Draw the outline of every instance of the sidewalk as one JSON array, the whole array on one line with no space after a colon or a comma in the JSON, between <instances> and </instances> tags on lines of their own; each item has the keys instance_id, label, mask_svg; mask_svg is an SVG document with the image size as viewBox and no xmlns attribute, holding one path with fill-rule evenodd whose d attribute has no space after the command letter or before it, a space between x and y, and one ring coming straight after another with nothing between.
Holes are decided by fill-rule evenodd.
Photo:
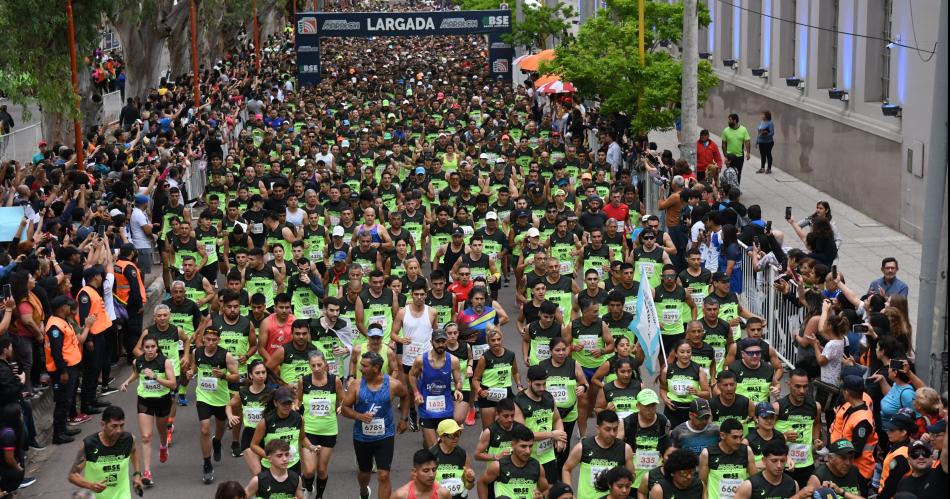
<instances>
[{"instance_id":1,"label":"sidewalk","mask_svg":"<svg viewBox=\"0 0 950 499\"><path fill-rule=\"evenodd\" d=\"M759 158L753 154L752 159L744 164L741 188L742 193L741 202L746 206L757 204L761 206L764 219L773 221L773 228L785 232L785 246L804 248L804 243L799 240L789 224L784 221L784 208L791 205L794 216L799 220L813 212L817 201L824 200L830 203L835 224L843 240L839 253L838 268L854 291L863 294L870 282L881 276L880 268L882 259L889 256L897 257L900 267L898 277L909 285L910 291L908 299L910 320L915 325L917 317L917 292L921 255L921 245L909 237L889 228L809 185L775 167L771 175L755 174L760 165ZM658 144L660 150L667 149L673 151L675 157L679 156L675 131L665 132L652 132L649 138ZM711 140L721 145L719 135L711 135Z\"/></svg>"}]
</instances>

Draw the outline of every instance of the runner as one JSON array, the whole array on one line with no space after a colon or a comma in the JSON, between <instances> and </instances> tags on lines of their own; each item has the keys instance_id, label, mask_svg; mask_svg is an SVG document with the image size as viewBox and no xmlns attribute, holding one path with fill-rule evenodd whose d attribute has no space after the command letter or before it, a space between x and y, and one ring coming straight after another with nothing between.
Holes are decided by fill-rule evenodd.
<instances>
[{"instance_id":1,"label":"runner","mask_svg":"<svg viewBox=\"0 0 950 499\"><path fill-rule=\"evenodd\" d=\"M165 463L168 458L168 450L166 446L167 419L173 405L170 391L177 388L177 381L172 360L164 357L160 350L157 337L146 336L140 342L143 354L135 358L129 378L121 384L120 390L124 392L133 381L138 380L137 392L138 420L142 443L142 460L144 468L141 482L147 489L154 485L150 469L151 458L152 427L154 423L158 430L160 447L160 462Z\"/></svg>"},{"instance_id":2,"label":"runner","mask_svg":"<svg viewBox=\"0 0 950 499\"><path fill-rule=\"evenodd\" d=\"M489 463L477 484L479 498L488 498L490 489L496 499L504 497L511 499L534 499L539 495L543 495L548 488L549 483L544 473L544 469L537 460L531 457L535 437L529 428L517 423L511 428L511 453Z\"/></svg>"},{"instance_id":3,"label":"runner","mask_svg":"<svg viewBox=\"0 0 950 499\"><path fill-rule=\"evenodd\" d=\"M666 366L661 373L659 382L660 390L660 395L666 407L665 413L674 428L688 419L688 413L692 403L701 398L706 398L710 396L710 390L705 371L696 363L692 361L690 345L684 340L680 340L675 346L673 350L675 361Z\"/></svg>"},{"instance_id":4,"label":"runner","mask_svg":"<svg viewBox=\"0 0 950 499\"><path fill-rule=\"evenodd\" d=\"M237 360L239 376L243 379L247 375L247 360L255 356L257 351L257 337L254 327L249 319L240 315L240 294L226 288L221 294L221 315L212 315L212 322L211 327L219 331L221 339L221 347L229 352ZM232 442L231 449L233 457L240 457L242 449L240 447L240 426L232 425ZM238 391L240 383L229 383L229 389L232 395Z\"/></svg>"},{"instance_id":5,"label":"runner","mask_svg":"<svg viewBox=\"0 0 950 499\"><path fill-rule=\"evenodd\" d=\"M304 375L298 385L296 405L301 408L305 434L311 445L319 449L316 453L303 453L303 471L304 489L309 493L313 491L314 476L317 484L315 497L322 499L329 477L328 467L339 433L337 416L344 397L343 383L337 375L329 372L328 362L321 351L317 350L309 352L310 376Z\"/></svg>"},{"instance_id":6,"label":"runner","mask_svg":"<svg viewBox=\"0 0 950 499\"><path fill-rule=\"evenodd\" d=\"M831 489L842 498L849 499L868 497L868 481L864 479L854 463L855 458L858 454L857 450L850 441L842 439L833 442L828 446L829 452L826 462L816 467L814 474L809 479L807 487L815 490L826 487ZM923 452L929 458L933 453ZM923 445L925 451L930 449Z\"/></svg>"},{"instance_id":7,"label":"runner","mask_svg":"<svg viewBox=\"0 0 950 499\"><path fill-rule=\"evenodd\" d=\"M622 420L637 411L637 396L642 386L641 382L633 377L634 365L629 359L620 359L615 363L616 371L616 379L605 384L603 388L599 393L594 408L595 414L605 410L615 411Z\"/></svg>"},{"instance_id":8,"label":"runner","mask_svg":"<svg viewBox=\"0 0 950 499\"><path fill-rule=\"evenodd\" d=\"M625 499L629 497L632 489L634 475L626 468L622 466L615 466L615 467L605 471L598 475L595 482L594 487L597 492L606 492L605 497L609 499Z\"/></svg>"},{"instance_id":9,"label":"runner","mask_svg":"<svg viewBox=\"0 0 950 499\"><path fill-rule=\"evenodd\" d=\"M776 430L783 433L789 449L788 456L795 464L795 469L789 473L801 488L805 486L814 469L813 452L821 449L824 445L821 439L822 427L820 422L821 406L808 395L809 381L807 373L799 368L790 373L787 385L790 393L772 404L777 416Z\"/></svg>"},{"instance_id":10,"label":"runner","mask_svg":"<svg viewBox=\"0 0 950 499\"><path fill-rule=\"evenodd\" d=\"M751 449L746 445L741 443L743 436L743 426L739 420L732 418L728 418L719 426L719 433L720 437L718 445L710 446L703 450L699 457L699 471L700 479L707 485L707 497L714 499L734 497L742 481L757 473L754 456Z\"/></svg>"},{"instance_id":11,"label":"runner","mask_svg":"<svg viewBox=\"0 0 950 499\"><path fill-rule=\"evenodd\" d=\"M264 499L269 498L280 499L285 498L304 499L305 495L301 485L301 479L298 473L288 468L293 452L290 445L284 439L275 439L268 442L263 450L271 467L253 475L245 489L246 496Z\"/></svg>"},{"instance_id":12,"label":"runner","mask_svg":"<svg viewBox=\"0 0 950 499\"><path fill-rule=\"evenodd\" d=\"M263 448L273 440L283 440L289 445L287 467L299 475L301 474L300 455L302 451L306 450L311 453L319 452L319 448L311 443L306 437L306 429L303 424L303 417L293 409L296 400L290 388L283 386L275 390L268 406L264 410L264 415L254 429L254 435L251 439L250 450L259 458L262 468L270 468L271 464Z\"/></svg>"},{"instance_id":13,"label":"runner","mask_svg":"<svg viewBox=\"0 0 950 499\"><path fill-rule=\"evenodd\" d=\"M633 483L633 487L639 490L643 476L661 465L662 450L670 446L669 432L671 428L670 423L666 417L658 412L659 398L653 390L647 388L639 392L636 399L637 411L625 417L619 429L621 433L619 438L629 445L634 453L634 461L635 475Z\"/></svg>"},{"instance_id":14,"label":"runner","mask_svg":"<svg viewBox=\"0 0 950 499\"><path fill-rule=\"evenodd\" d=\"M354 331L351 324L344 319L340 317L341 307L340 300L334 297L327 297L322 299L323 309L323 315L311 319L310 324L311 342L322 352L327 364L328 373L341 379L346 377L348 364L353 350L360 347L352 345ZM352 356L358 357L358 354Z\"/></svg>"},{"instance_id":15,"label":"runner","mask_svg":"<svg viewBox=\"0 0 950 499\"><path fill-rule=\"evenodd\" d=\"M696 470L699 460L696 453L686 449L677 449L669 454L664 461L663 468L663 478L656 483L650 490L648 499L706 499L706 487L699 478Z\"/></svg>"},{"instance_id":16,"label":"runner","mask_svg":"<svg viewBox=\"0 0 950 499\"><path fill-rule=\"evenodd\" d=\"M789 448L783 443L777 441L766 444L763 450L763 456L764 467L761 473L756 474L742 482L736 491L735 498L742 499L762 498L766 499L779 498L802 499L813 497L812 493L818 493L822 497L827 497L815 489L806 487L800 489L795 480L788 474L784 473L789 455Z\"/></svg>"},{"instance_id":17,"label":"runner","mask_svg":"<svg viewBox=\"0 0 950 499\"><path fill-rule=\"evenodd\" d=\"M487 326L485 336L489 348L484 353L478 360L474 369L472 387L478 398L478 405L483 429L487 429L495 417L495 408L501 399L514 397L512 388L516 387L521 390L520 378L514 354L503 346L501 330L494 326ZM484 297L484 291L480 294Z\"/></svg>"},{"instance_id":18,"label":"runner","mask_svg":"<svg viewBox=\"0 0 950 499\"><path fill-rule=\"evenodd\" d=\"M446 351L459 361L459 375L462 379L462 398L455 403L453 418L460 424L464 423L472 403L471 379L473 375L474 369L472 358L472 350L470 344L459 342L459 332L458 325L453 322L449 322L444 325L444 330L446 334Z\"/></svg>"},{"instance_id":19,"label":"runner","mask_svg":"<svg viewBox=\"0 0 950 499\"><path fill-rule=\"evenodd\" d=\"M543 300L537 310L538 318L530 322L521 330L522 342L522 354L525 365L530 366L536 365L549 358L551 354L549 345L552 339L562 337L563 324L557 318L558 309L556 304L548 300ZM543 286L543 283L538 283L538 287Z\"/></svg>"},{"instance_id":20,"label":"runner","mask_svg":"<svg viewBox=\"0 0 950 499\"><path fill-rule=\"evenodd\" d=\"M763 362L763 356L768 354L768 347L759 340L751 338L744 338L736 343L736 348L741 354L741 358L728 365L729 370L736 373L737 393L746 397L754 404L761 402L768 402L771 397L777 397L779 393L779 384L781 380L781 372L776 372L770 363Z\"/></svg>"},{"instance_id":21,"label":"runner","mask_svg":"<svg viewBox=\"0 0 950 499\"><path fill-rule=\"evenodd\" d=\"M236 359L227 351L219 347L220 332L205 325L210 321L206 318L196 336L202 339L203 347L196 348L194 362L188 373L188 379L197 378L196 394L198 418L200 423L200 445L203 458L203 483L210 484L214 479L214 469L212 463L212 450L215 462L221 460L221 440L223 436L227 419L225 408L230 400L227 383L237 383L239 379ZM211 417L215 419L214 437L211 432Z\"/></svg>"},{"instance_id":22,"label":"runner","mask_svg":"<svg viewBox=\"0 0 950 499\"><path fill-rule=\"evenodd\" d=\"M292 305L289 295L280 293L273 297L273 308L274 312L262 320L259 326L255 325L259 332L258 343L258 352L268 366L271 362L271 357L277 350L292 339L292 328L297 318L292 314ZM256 292L252 297L252 309L256 306L265 309L269 306L266 301L266 293L262 293L265 299L264 303L260 305L255 303ZM251 316L252 324L255 319Z\"/></svg>"},{"instance_id":23,"label":"runner","mask_svg":"<svg viewBox=\"0 0 950 499\"><path fill-rule=\"evenodd\" d=\"M410 482L398 489L389 496L393 499L448 499L453 497L450 491L444 487L436 480L438 472L438 465L436 456L428 449L416 450L413 456L413 463Z\"/></svg>"},{"instance_id":24,"label":"runner","mask_svg":"<svg viewBox=\"0 0 950 499\"><path fill-rule=\"evenodd\" d=\"M262 420L265 409L269 406L274 390L266 385L267 377L267 370L262 360L256 359L249 363L247 370L247 378L251 383L246 386L242 386L237 393L232 394L231 399L225 410L230 426L241 428L241 434L239 447L244 461L252 476L261 472L260 460L252 451L248 451L257 424Z\"/></svg>"},{"instance_id":25,"label":"runner","mask_svg":"<svg viewBox=\"0 0 950 499\"><path fill-rule=\"evenodd\" d=\"M571 342L572 357L581 367L587 379L592 379L596 371L603 361L603 357L613 352L614 348L614 340L606 324L599 316L599 307L596 302L585 297L580 297L579 302L581 316L565 327L562 334L565 339ZM594 408L602 390L593 385L587 395L586 407ZM583 432L587 426L587 411L582 411L578 418L578 428Z\"/></svg>"},{"instance_id":26,"label":"runner","mask_svg":"<svg viewBox=\"0 0 950 499\"><path fill-rule=\"evenodd\" d=\"M754 424L748 431L743 443L749 446L752 451L755 458L757 470L761 471L764 467L763 456L763 450L766 444L774 441L785 443L785 438L783 434L775 430L777 415L770 402L762 402L755 406L755 416Z\"/></svg>"},{"instance_id":27,"label":"runner","mask_svg":"<svg viewBox=\"0 0 950 499\"><path fill-rule=\"evenodd\" d=\"M535 444L532 450L532 457L537 460L545 470L545 475L556 476L559 468L555 457L555 453L565 452L569 439L568 435L564 430L559 411L556 410L556 403L553 396L545 389L549 372L542 366L538 365L529 367L527 374L528 386L515 397L515 421L523 424L534 433Z\"/></svg>"},{"instance_id":28,"label":"runner","mask_svg":"<svg viewBox=\"0 0 950 499\"><path fill-rule=\"evenodd\" d=\"M573 434L579 411L587 411L586 400L583 395L589 389L589 385L581 367L569 355L569 343L562 337L556 337L551 339L548 345L552 356L539 364L545 371L547 375L546 391L552 395L558 408L559 417L562 423L568 444ZM568 457L569 445L565 445L561 450L555 449L558 468L562 467ZM579 428L580 438L583 438L583 433Z\"/></svg>"},{"instance_id":29,"label":"runner","mask_svg":"<svg viewBox=\"0 0 950 499\"><path fill-rule=\"evenodd\" d=\"M267 369L278 376L278 385L290 387L291 391L296 392L297 385L302 376L310 372L309 359L312 352L319 351L311 342L309 321L305 319L295 319L292 324L292 339L275 350L267 362Z\"/></svg>"},{"instance_id":30,"label":"runner","mask_svg":"<svg viewBox=\"0 0 950 499\"><path fill-rule=\"evenodd\" d=\"M377 323L369 324L367 343L366 345L354 345L350 360L348 379L362 379L362 371L360 368L360 360L363 353L368 352L373 352L379 355L383 360L383 365L381 370L383 374L392 375L397 372L398 364L398 359L393 349L383 343L384 334L381 325Z\"/></svg>"},{"instance_id":31,"label":"runner","mask_svg":"<svg viewBox=\"0 0 950 499\"><path fill-rule=\"evenodd\" d=\"M436 480L441 487L446 490L456 499L466 498L470 489L474 488L476 477L467 453L459 444L462 429L457 422L451 419L445 419L439 423L437 428L438 442L428 450L436 457L437 465L435 476Z\"/></svg>"},{"instance_id":32,"label":"runner","mask_svg":"<svg viewBox=\"0 0 950 499\"><path fill-rule=\"evenodd\" d=\"M149 335L157 339L162 356L172 361L173 369L177 382L179 399L184 396L180 385L187 385L188 381L186 374L191 363L193 350L191 346L192 340L182 328L171 324L171 308L165 304L159 304L153 312L153 318L154 324L146 328L133 350L133 355L140 356L144 354L141 343L142 338ZM160 442L160 452L162 446L167 447L171 445L174 423L177 412L177 405L173 404L167 419L165 440Z\"/></svg>"},{"instance_id":33,"label":"runner","mask_svg":"<svg viewBox=\"0 0 950 499\"><path fill-rule=\"evenodd\" d=\"M69 482L75 486L93 491L99 499L122 499L131 497L133 487L137 495L141 496L143 489L141 466L134 437L129 433L124 431L125 415L120 407L110 406L103 411L99 431L84 439L69 473ZM129 478L129 467L133 469L131 484Z\"/></svg>"},{"instance_id":34,"label":"runner","mask_svg":"<svg viewBox=\"0 0 950 499\"><path fill-rule=\"evenodd\" d=\"M605 492L600 492L595 489L597 478L602 472L617 466L623 466L632 474L634 473L633 454L631 447L617 438L620 421L616 412L608 409L598 413L596 417L596 432L594 436L586 437L576 444L571 451L565 464L561 469L561 480L566 483L572 483L572 472L575 467L579 467L579 475L576 489L578 497L595 499L607 496Z\"/></svg>"},{"instance_id":35,"label":"runner","mask_svg":"<svg viewBox=\"0 0 950 499\"><path fill-rule=\"evenodd\" d=\"M481 431L474 455L476 460L490 462L511 454L511 433L514 426L515 403L513 398L504 398L496 405L495 419L489 427Z\"/></svg>"},{"instance_id":36,"label":"runner","mask_svg":"<svg viewBox=\"0 0 950 499\"><path fill-rule=\"evenodd\" d=\"M757 405L743 395L737 394L737 371L725 370L717 375L714 393L716 393L709 401L712 412L712 421L717 424L721 424L726 418L735 418L750 428L757 411Z\"/></svg>"},{"instance_id":37,"label":"runner","mask_svg":"<svg viewBox=\"0 0 950 499\"><path fill-rule=\"evenodd\" d=\"M423 431L423 445L429 449L435 444L437 436L436 431L441 421L454 417L454 404L462 400L462 380L460 372L459 360L446 352L447 336L444 330L436 329L430 333L430 350L417 356L407 375L408 384L414 395L413 400L419 415L419 424ZM414 306L416 301L421 302L424 296L424 289L418 287L413 294ZM412 426L412 414L410 414L410 426ZM397 323L401 318L397 315Z\"/></svg>"},{"instance_id":38,"label":"runner","mask_svg":"<svg viewBox=\"0 0 950 499\"><path fill-rule=\"evenodd\" d=\"M677 282L676 268L672 264L667 264L662 267L661 284L654 289L654 301L660 321L664 351L669 352L678 341L685 338L685 327L688 322L696 319L697 311L695 304L690 295L689 291Z\"/></svg>"},{"instance_id":39,"label":"runner","mask_svg":"<svg viewBox=\"0 0 950 499\"><path fill-rule=\"evenodd\" d=\"M369 485L373 464L376 467L380 498L388 498L391 492L390 469L394 453L395 432L403 433L407 426L410 403L409 391L401 382L383 373L383 358L375 352L366 352L361 355L360 368L362 379L350 381L344 398L341 412L343 416L354 419L353 432L353 442L358 468L357 478L360 486L360 498L367 499L372 494ZM400 420L394 423L392 402L397 396L400 400Z\"/></svg>"}]
</instances>

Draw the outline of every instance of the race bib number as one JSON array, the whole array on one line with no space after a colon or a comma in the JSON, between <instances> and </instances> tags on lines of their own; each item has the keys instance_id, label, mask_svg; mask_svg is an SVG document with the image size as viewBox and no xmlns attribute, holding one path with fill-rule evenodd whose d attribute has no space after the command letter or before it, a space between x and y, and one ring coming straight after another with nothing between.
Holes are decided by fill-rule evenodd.
<instances>
[{"instance_id":1,"label":"race bib number","mask_svg":"<svg viewBox=\"0 0 950 499\"><path fill-rule=\"evenodd\" d=\"M536 356L539 361L547 360L551 356L550 352L550 348L549 344L538 344L535 353Z\"/></svg>"},{"instance_id":2,"label":"race bib number","mask_svg":"<svg viewBox=\"0 0 950 499\"><path fill-rule=\"evenodd\" d=\"M584 351L591 352L598 348L598 342L599 336L593 335L581 335L578 337L578 341Z\"/></svg>"},{"instance_id":3,"label":"race bib number","mask_svg":"<svg viewBox=\"0 0 950 499\"><path fill-rule=\"evenodd\" d=\"M653 275L655 266L654 262L644 262L639 265L640 271L644 274L647 279L651 278Z\"/></svg>"},{"instance_id":4,"label":"race bib number","mask_svg":"<svg viewBox=\"0 0 950 499\"><path fill-rule=\"evenodd\" d=\"M424 350L424 345L416 343L411 343L404 346L404 350L402 358L402 364L408 366L412 366L415 361Z\"/></svg>"},{"instance_id":5,"label":"race bib number","mask_svg":"<svg viewBox=\"0 0 950 499\"><path fill-rule=\"evenodd\" d=\"M570 274L572 269L573 263L570 261L564 261L560 262L560 273L563 274Z\"/></svg>"},{"instance_id":6,"label":"race bib number","mask_svg":"<svg viewBox=\"0 0 950 499\"><path fill-rule=\"evenodd\" d=\"M726 351L724 347L717 347L713 346L714 354L714 360L717 366L722 363Z\"/></svg>"},{"instance_id":7,"label":"race bib number","mask_svg":"<svg viewBox=\"0 0 950 499\"><path fill-rule=\"evenodd\" d=\"M439 481L439 485L443 488L449 491L452 496L456 496L463 495L465 490L462 480L458 478L445 478Z\"/></svg>"},{"instance_id":8,"label":"race bib number","mask_svg":"<svg viewBox=\"0 0 950 499\"><path fill-rule=\"evenodd\" d=\"M150 392L156 392L161 391L163 387L157 380L148 379L143 381L143 387L145 391Z\"/></svg>"},{"instance_id":9,"label":"race bib number","mask_svg":"<svg viewBox=\"0 0 950 499\"><path fill-rule=\"evenodd\" d=\"M664 309L662 313L662 320L665 325L670 325L675 324L680 321L680 312L678 308L671 309Z\"/></svg>"},{"instance_id":10,"label":"race bib number","mask_svg":"<svg viewBox=\"0 0 950 499\"><path fill-rule=\"evenodd\" d=\"M430 395L425 398L425 407L427 412L431 412L436 413L445 411L447 407L447 404L445 395L441 395L437 396Z\"/></svg>"},{"instance_id":11,"label":"race bib number","mask_svg":"<svg viewBox=\"0 0 950 499\"><path fill-rule=\"evenodd\" d=\"M659 451L653 450L639 450L636 452L635 469L639 471L642 470L650 470L656 468L660 462L660 456Z\"/></svg>"},{"instance_id":12,"label":"race bib number","mask_svg":"<svg viewBox=\"0 0 950 499\"><path fill-rule=\"evenodd\" d=\"M689 388L693 386L693 382L690 380L670 380L670 388L672 392L679 396L684 396L689 394Z\"/></svg>"},{"instance_id":13,"label":"race bib number","mask_svg":"<svg viewBox=\"0 0 950 499\"><path fill-rule=\"evenodd\" d=\"M472 345L473 356L473 360L478 361L489 348L489 345L486 344L482 345Z\"/></svg>"},{"instance_id":14,"label":"race bib number","mask_svg":"<svg viewBox=\"0 0 950 499\"><path fill-rule=\"evenodd\" d=\"M623 306L624 311L629 313L631 314L635 314L636 312L636 303L635 301L631 301L629 302L625 302Z\"/></svg>"},{"instance_id":15,"label":"race bib number","mask_svg":"<svg viewBox=\"0 0 950 499\"><path fill-rule=\"evenodd\" d=\"M719 497L725 499L734 497L738 488L742 481L743 480L732 478L723 478L719 483Z\"/></svg>"},{"instance_id":16,"label":"race bib number","mask_svg":"<svg viewBox=\"0 0 950 499\"><path fill-rule=\"evenodd\" d=\"M554 445L554 440L550 438L535 442L536 448L536 454L540 455L545 453L553 449Z\"/></svg>"},{"instance_id":17,"label":"race bib number","mask_svg":"<svg viewBox=\"0 0 950 499\"><path fill-rule=\"evenodd\" d=\"M330 400L325 398L314 398L310 400L310 404L309 411L311 416L315 417L319 417L326 416L330 414L331 408Z\"/></svg>"},{"instance_id":18,"label":"race bib number","mask_svg":"<svg viewBox=\"0 0 950 499\"><path fill-rule=\"evenodd\" d=\"M184 349L184 341L180 339L178 341L178 349L179 351L183 351Z\"/></svg>"},{"instance_id":19,"label":"race bib number","mask_svg":"<svg viewBox=\"0 0 950 499\"><path fill-rule=\"evenodd\" d=\"M376 418L368 422L362 422L362 433L366 436L374 437L381 436L385 435L385 424L384 419L380 418Z\"/></svg>"},{"instance_id":20,"label":"race bib number","mask_svg":"<svg viewBox=\"0 0 950 499\"><path fill-rule=\"evenodd\" d=\"M263 416L264 408L246 408L245 406L244 411L245 417L248 423L252 426L256 426L258 422L260 422Z\"/></svg>"},{"instance_id":21,"label":"race bib number","mask_svg":"<svg viewBox=\"0 0 950 499\"><path fill-rule=\"evenodd\" d=\"M604 466L600 466L590 465L590 484L596 487L597 477L603 472L604 472L610 468Z\"/></svg>"},{"instance_id":22,"label":"race bib number","mask_svg":"<svg viewBox=\"0 0 950 499\"><path fill-rule=\"evenodd\" d=\"M212 392L217 391L219 379L214 377L201 377L199 380L199 388L204 391Z\"/></svg>"},{"instance_id":23,"label":"race bib number","mask_svg":"<svg viewBox=\"0 0 950 499\"><path fill-rule=\"evenodd\" d=\"M319 250L314 250L316 251L311 251L309 254L309 258L312 262L316 262L324 260L323 259L323 251Z\"/></svg>"},{"instance_id":24,"label":"race bib number","mask_svg":"<svg viewBox=\"0 0 950 499\"><path fill-rule=\"evenodd\" d=\"M263 223L253 223L255 224L251 224L251 232L254 234L262 234L264 229L263 228Z\"/></svg>"},{"instance_id":25,"label":"race bib number","mask_svg":"<svg viewBox=\"0 0 950 499\"><path fill-rule=\"evenodd\" d=\"M705 294L694 291L690 295L694 305L698 308L702 309L703 302L706 296Z\"/></svg>"},{"instance_id":26,"label":"race bib number","mask_svg":"<svg viewBox=\"0 0 950 499\"><path fill-rule=\"evenodd\" d=\"M208 243L210 244L205 244L205 251L207 255L212 255L216 253L216 245L212 243Z\"/></svg>"},{"instance_id":27,"label":"race bib number","mask_svg":"<svg viewBox=\"0 0 950 499\"><path fill-rule=\"evenodd\" d=\"M799 464L803 463L807 461L810 453L810 446L806 444L789 444L789 457L795 464Z\"/></svg>"},{"instance_id":28,"label":"race bib number","mask_svg":"<svg viewBox=\"0 0 950 499\"><path fill-rule=\"evenodd\" d=\"M567 403L569 399L568 394L567 387L564 386L548 385L547 390L552 396L555 402L559 404Z\"/></svg>"},{"instance_id":29,"label":"race bib number","mask_svg":"<svg viewBox=\"0 0 950 499\"><path fill-rule=\"evenodd\" d=\"M314 318L317 314L317 306L313 305L302 306L300 312L300 317L305 319Z\"/></svg>"},{"instance_id":30,"label":"race bib number","mask_svg":"<svg viewBox=\"0 0 950 499\"><path fill-rule=\"evenodd\" d=\"M380 324L383 330L386 331L388 330L388 324L386 320L386 315L373 315L369 317L367 324L371 324L376 323Z\"/></svg>"},{"instance_id":31,"label":"race bib number","mask_svg":"<svg viewBox=\"0 0 950 499\"><path fill-rule=\"evenodd\" d=\"M486 397L486 399L493 402L497 402L502 400L507 397L508 390L505 388L500 388L496 387L494 388L490 388Z\"/></svg>"}]
</instances>

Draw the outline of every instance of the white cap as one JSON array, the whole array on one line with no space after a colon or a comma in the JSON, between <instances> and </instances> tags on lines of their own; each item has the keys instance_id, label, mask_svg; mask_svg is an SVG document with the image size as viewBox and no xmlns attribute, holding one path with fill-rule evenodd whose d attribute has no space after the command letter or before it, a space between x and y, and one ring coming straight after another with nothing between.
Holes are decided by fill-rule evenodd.
<instances>
[{"instance_id":1,"label":"white cap","mask_svg":"<svg viewBox=\"0 0 950 499\"><path fill-rule=\"evenodd\" d=\"M345 235L345 231L343 227L339 225L338 225L333 228L332 233L332 237L342 237Z\"/></svg>"},{"instance_id":2,"label":"white cap","mask_svg":"<svg viewBox=\"0 0 950 499\"><path fill-rule=\"evenodd\" d=\"M486 213L485 218L487 220L498 220L498 216L496 212L492 211L490 211Z\"/></svg>"},{"instance_id":3,"label":"white cap","mask_svg":"<svg viewBox=\"0 0 950 499\"><path fill-rule=\"evenodd\" d=\"M124 212L118 209L114 208L109 213L110 217L114 217L125 214L124 213Z\"/></svg>"},{"instance_id":4,"label":"white cap","mask_svg":"<svg viewBox=\"0 0 950 499\"><path fill-rule=\"evenodd\" d=\"M482 153L479 155L479 159L489 159L489 157L487 153Z\"/></svg>"},{"instance_id":5,"label":"white cap","mask_svg":"<svg viewBox=\"0 0 950 499\"><path fill-rule=\"evenodd\" d=\"M348 140L344 139L341 143L340 146L343 147L348 147L350 146L350 142Z\"/></svg>"},{"instance_id":6,"label":"white cap","mask_svg":"<svg viewBox=\"0 0 950 499\"><path fill-rule=\"evenodd\" d=\"M527 237L538 237L540 236L540 232L536 227L532 227L528 229L527 233Z\"/></svg>"}]
</instances>

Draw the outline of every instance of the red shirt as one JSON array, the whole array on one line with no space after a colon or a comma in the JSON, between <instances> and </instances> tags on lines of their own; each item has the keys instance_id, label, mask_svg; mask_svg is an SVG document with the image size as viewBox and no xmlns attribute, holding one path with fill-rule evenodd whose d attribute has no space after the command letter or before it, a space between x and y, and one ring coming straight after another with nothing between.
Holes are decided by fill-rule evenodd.
<instances>
[{"instance_id":1,"label":"red shirt","mask_svg":"<svg viewBox=\"0 0 950 499\"><path fill-rule=\"evenodd\" d=\"M614 206L613 203L607 203L602 210L608 217L623 223L626 231L630 211L628 205L621 202L618 206Z\"/></svg>"},{"instance_id":2,"label":"red shirt","mask_svg":"<svg viewBox=\"0 0 950 499\"><path fill-rule=\"evenodd\" d=\"M474 286L474 281L469 281L468 286L463 287L459 281L455 281L447 287L447 290L455 296L455 300L459 305L460 307L467 301L468 297Z\"/></svg>"},{"instance_id":3,"label":"red shirt","mask_svg":"<svg viewBox=\"0 0 950 499\"><path fill-rule=\"evenodd\" d=\"M722 156L717 145L711 139L705 147L701 141L697 141L697 171L704 172L707 166L708 165L713 164L722 165L723 163Z\"/></svg>"}]
</instances>

